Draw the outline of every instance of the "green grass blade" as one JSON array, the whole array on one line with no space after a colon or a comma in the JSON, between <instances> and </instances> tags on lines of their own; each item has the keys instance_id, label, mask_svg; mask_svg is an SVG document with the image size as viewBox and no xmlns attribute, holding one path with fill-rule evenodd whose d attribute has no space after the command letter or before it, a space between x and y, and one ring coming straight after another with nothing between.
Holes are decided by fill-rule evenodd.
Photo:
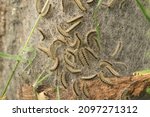
<instances>
[{"instance_id":1,"label":"green grass blade","mask_svg":"<svg viewBox=\"0 0 150 117\"><path fill-rule=\"evenodd\" d=\"M0 56L1 58L13 60L20 61L22 60L21 56L17 55L13 55L6 53L0 52Z\"/></svg>"},{"instance_id":2,"label":"green grass blade","mask_svg":"<svg viewBox=\"0 0 150 117\"><path fill-rule=\"evenodd\" d=\"M144 6L141 1L142 0L136 0L137 3L142 12L148 21L150 22L150 17L149 10L146 8Z\"/></svg>"},{"instance_id":3,"label":"green grass blade","mask_svg":"<svg viewBox=\"0 0 150 117\"><path fill-rule=\"evenodd\" d=\"M146 93L150 94L150 87L149 87L147 88L146 89Z\"/></svg>"}]
</instances>

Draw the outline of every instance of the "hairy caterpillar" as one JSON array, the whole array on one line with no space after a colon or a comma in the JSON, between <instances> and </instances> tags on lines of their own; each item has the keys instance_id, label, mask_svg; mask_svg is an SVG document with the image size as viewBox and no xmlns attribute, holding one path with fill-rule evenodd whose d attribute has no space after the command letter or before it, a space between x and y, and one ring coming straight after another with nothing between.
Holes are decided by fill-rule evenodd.
<instances>
[{"instance_id":1,"label":"hairy caterpillar","mask_svg":"<svg viewBox=\"0 0 150 117\"><path fill-rule=\"evenodd\" d=\"M64 72L62 72L61 75L61 82L64 88L67 89L68 83L67 85L66 77Z\"/></svg>"},{"instance_id":2,"label":"hairy caterpillar","mask_svg":"<svg viewBox=\"0 0 150 117\"><path fill-rule=\"evenodd\" d=\"M58 68L59 64L59 60L57 56L54 61L54 63L52 67L51 66L50 71L54 71Z\"/></svg>"},{"instance_id":3,"label":"hairy caterpillar","mask_svg":"<svg viewBox=\"0 0 150 117\"><path fill-rule=\"evenodd\" d=\"M67 55L68 55L67 51L64 55L64 59L65 63L71 67L75 67L74 66L73 62L70 61Z\"/></svg>"},{"instance_id":4,"label":"hairy caterpillar","mask_svg":"<svg viewBox=\"0 0 150 117\"><path fill-rule=\"evenodd\" d=\"M75 17L72 18L72 19L65 21L68 23L72 23L76 21L81 19L82 17L83 19L83 15L79 15Z\"/></svg>"},{"instance_id":5,"label":"hairy caterpillar","mask_svg":"<svg viewBox=\"0 0 150 117\"><path fill-rule=\"evenodd\" d=\"M43 29L38 28L38 30L41 34L43 37L41 40L43 41L46 37L43 31L41 30Z\"/></svg>"},{"instance_id":6,"label":"hairy caterpillar","mask_svg":"<svg viewBox=\"0 0 150 117\"><path fill-rule=\"evenodd\" d=\"M80 90L79 86L78 82L79 84L78 80L75 80L73 83L73 90L76 95L76 96L80 96Z\"/></svg>"},{"instance_id":7,"label":"hairy caterpillar","mask_svg":"<svg viewBox=\"0 0 150 117\"><path fill-rule=\"evenodd\" d=\"M102 82L111 86L115 85L109 80L105 78L102 71L101 70L98 74L98 76Z\"/></svg>"},{"instance_id":8,"label":"hairy caterpillar","mask_svg":"<svg viewBox=\"0 0 150 117\"><path fill-rule=\"evenodd\" d=\"M85 51L86 50L96 59L98 59L97 55L96 55L92 49L88 47L85 47Z\"/></svg>"},{"instance_id":9,"label":"hairy caterpillar","mask_svg":"<svg viewBox=\"0 0 150 117\"><path fill-rule=\"evenodd\" d=\"M89 80L94 79L97 75L98 74L93 74L93 75L81 77L81 79L85 80Z\"/></svg>"},{"instance_id":10,"label":"hairy caterpillar","mask_svg":"<svg viewBox=\"0 0 150 117\"><path fill-rule=\"evenodd\" d=\"M80 73L81 71L81 69L77 69L66 64L66 69L72 73Z\"/></svg>"},{"instance_id":11,"label":"hairy caterpillar","mask_svg":"<svg viewBox=\"0 0 150 117\"><path fill-rule=\"evenodd\" d=\"M68 33L71 31L81 23L81 21L78 21L76 22L68 28L65 32Z\"/></svg>"},{"instance_id":12,"label":"hairy caterpillar","mask_svg":"<svg viewBox=\"0 0 150 117\"><path fill-rule=\"evenodd\" d=\"M120 75L117 71L112 68L112 66L108 65L105 67L114 75L118 77L120 77Z\"/></svg>"},{"instance_id":13,"label":"hairy caterpillar","mask_svg":"<svg viewBox=\"0 0 150 117\"><path fill-rule=\"evenodd\" d=\"M108 61L104 60L105 61L100 61L100 65L99 63L100 67L111 66L112 66L112 63Z\"/></svg>"},{"instance_id":14,"label":"hairy caterpillar","mask_svg":"<svg viewBox=\"0 0 150 117\"><path fill-rule=\"evenodd\" d=\"M95 0L87 0L88 5L89 4L93 2Z\"/></svg>"},{"instance_id":15,"label":"hairy caterpillar","mask_svg":"<svg viewBox=\"0 0 150 117\"><path fill-rule=\"evenodd\" d=\"M51 56L49 50L47 49L49 48L43 47L40 45L38 45L38 49L45 53L49 58Z\"/></svg>"},{"instance_id":16,"label":"hairy caterpillar","mask_svg":"<svg viewBox=\"0 0 150 117\"><path fill-rule=\"evenodd\" d=\"M57 29L60 34L66 37L69 37L69 34L64 30L63 30L61 26L57 26Z\"/></svg>"},{"instance_id":17,"label":"hairy caterpillar","mask_svg":"<svg viewBox=\"0 0 150 117\"><path fill-rule=\"evenodd\" d=\"M90 96L87 85L88 84L84 83L82 88L83 92L83 93L86 97L87 98L91 97Z\"/></svg>"},{"instance_id":18,"label":"hairy caterpillar","mask_svg":"<svg viewBox=\"0 0 150 117\"><path fill-rule=\"evenodd\" d=\"M84 65L83 60L82 57L83 59L81 51L79 49L77 55L80 62L83 67Z\"/></svg>"},{"instance_id":19,"label":"hairy caterpillar","mask_svg":"<svg viewBox=\"0 0 150 117\"><path fill-rule=\"evenodd\" d=\"M112 57L116 56L115 55L121 51L122 47L123 46L122 41L118 41L118 43L114 51L111 56Z\"/></svg>"},{"instance_id":20,"label":"hairy caterpillar","mask_svg":"<svg viewBox=\"0 0 150 117\"><path fill-rule=\"evenodd\" d=\"M83 5L80 0L74 0L77 5L82 11L86 11L86 9Z\"/></svg>"},{"instance_id":21,"label":"hairy caterpillar","mask_svg":"<svg viewBox=\"0 0 150 117\"><path fill-rule=\"evenodd\" d=\"M86 54L85 50L86 49L82 48L80 50L84 59L86 64L89 66L88 60Z\"/></svg>"}]
</instances>

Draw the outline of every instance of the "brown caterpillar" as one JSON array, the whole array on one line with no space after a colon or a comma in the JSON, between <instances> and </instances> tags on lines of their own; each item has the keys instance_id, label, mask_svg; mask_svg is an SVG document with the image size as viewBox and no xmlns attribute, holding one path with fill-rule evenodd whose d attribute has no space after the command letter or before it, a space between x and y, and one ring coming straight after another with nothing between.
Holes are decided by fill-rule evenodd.
<instances>
[{"instance_id":1,"label":"brown caterpillar","mask_svg":"<svg viewBox=\"0 0 150 117\"><path fill-rule=\"evenodd\" d=\"M88 84L84 83L82 89L83 93L87 99L88 98L90 97L90 96L87 85Z\"/></svg>"},{"instance_id":2,"label":"brown caterpillar","mask_svg":"<svg viewBox=\"0 0 150 117\"><path fill-rule=\"evenodd\" d=\"M90 39L94 39L95 42L99 50L100 50L100 47L98 42L96 38L93 38L89 36L96 34L95 35L97 35L96 32L96 30L93 30L89 31L86 35L86 40L88 45L90 46Z\"/></svg>"},{"instance_id":3,"label":"brown caterpillar","mask_svg":"<svg viewBox=\"0 0 150 117\"><path fill-rule=\"evenodd\" d=\"M57 39L52 42L53 44L54 46L55 44L55 43L59 42L65 44L66 44L66 40L62 37L58 39Z\"/></svg>"},{"instance_id":4,"label":"brown caterpillar","mask_svg":"<svg viewBox=\"0 0 150 117\"><path fill-rule=\"evenodd\" d=\"M41 9L39 8L40 4L40 0L36 0L36 4L35 2L36 6L36 10L38 14L41 14Z\"/></svg>"},{"instance_id":5,"label":"brown caterpillar","mask_svg":"<svg viewBox=\"0 0 150 117\"><path fill-rule=\"evenodd\" d=\"M85 51L86 50L96 59L98 59L97 55L96 55L92 49L88 47L85 47Z\"/></svg>"},{"instance_id":6,"label":"brown caterpillar","mask_svg":"<svg viewBox=\"0 0 150 117\"><path fill-rule=\"evenodd\" d=\"M89 66L88 60L86 54L85 49L84 48L80 48L82 49L80 50L84 59L86 64Z\"/></svg>"},{"instance_id":7,"label":"brown caterpillar","mask_svg":"<svg viewBox=\"0 0 150 117\"><path fill-rule=\"evenodd\" d=\"M89 40L90 38L89 37L94 34L96 34L96 30L90 30L88 33L87 31L86 38L88 45L90 43Z\"/></svg>"},{"instance_id":8,"label":"brown caterpillar","mask_svg":"<svg viewBox=\"0 0 150 117\"><path fill-rule=\"evenodd\" d=\"M70 61L67 56L69 54L67 53L64 54L64 59L65 63L71 67L75 67L74 66L73 62Z\"/></svg>"},{"instance_id":9,"label":"brown caterpillar","mask_svg":"<svg viewBox=\"0 0 150 117\"><path fill-rule=\"evenodd\" d=\"M72 23L76 21L81 19L82 17L83 19L83 15L79 15L71 19L66 21L68 23Z\"/></svg>"},{"instance_id":10,"label":"brown caterpillar","mask_svg":"<svg viewBox=\"0 0 150 117\"><path fill-rule=\"evenodd\" d=\"M67 40L68 45L71 47L75 47L77 43L77 39L72 40L74 41L70 40Z\"/></svg>"},{"instance_id":11,"label":"brown caterpillar","mask_svg":"<svg viewBox=\"0 0 150 117\"><path fill-rule=\"evenodd\" d=\"M127 68L128 70L128 66L123 62L114 62L115 64L119 64L124 66L126 70Z\"/></svg>"},{"instance_id":12,"label":"brown caterpillar","mask_svg":"<svg viewBox=\"0 0 150 117\"><path fill-rule=\"evenodd\" d=\"M82 57L83 59L81 51L79 50L77 54L79 60L82 66L84 66L83 60Z\"/></svg>"},{"instance_id":13,"label":"brown caterpillar","mask_svg":"<svg viewBox=\"0 0 150 117\"><path fill-rule=\"evenodd\" d=\"M54 71L58 68L59 64L59 60L57 56L54 61L54 63L52 67L51 66L50 71Z\"/></svg>"},{"instance_id":14,"label":"brown caterpillar","mask_svg":"<svg viewBox=\"0 0 150 117\"><path fill-rule=\"evenodd\" d=\"M67 89L68 86L67 81L65 75L65 73L63 71L61 74L61 82L64 88Z\"/></svg>"},{"instance_id":15,"label":"brown caterpillar","mask_svg":"<svg viewBox=\"0 0 150 117\"><path fill-rule=\"evenodd\" d=\"M72 48L67 48L66 51L75 57L75 52L78 50L70 49Z\"/></svg>"},{"instance_id":16,"label":"brown caterpillar","mask_svg":"<svg viewBox=\"0 0 150 117\"><path fill-rule=\"evenodd\" d=\"M81 45L81 39L80 35L76 32L75 34L77 41L76 48L78 49Z\"/></svg>"},{"instance_id":17,"label":"brown caterpillar","mask_svg":"<svg viewBox=\"0 0 150 117\"><path fill-rule=\"evenodd\" d=\"M43 41L46 37L44 31L43 33L42 29L38 28L39 33L40 32L43 37L41 40Z\"/></svg>"},{"instance_id":18,"label":"brown caterpillar","mask_svg":"<svg viewBox=\"0 0 150 117\"><path fill-rule=\"evenodd\" d=\"M41 15L42 17L46 16L51 8L51 4L47 4L46 9L45 7L44 11L41 11Z\"/></svg>"},{"instance_id":19,"label":"brown caterpillar","mask_svg":"<svg viewBox=\"0 0 150 117\"><path fill-rule=\"evenodd\" d=\"M81 20L80 20L76 22L68 28L65 32L68 33L71 31L81 23Z\"/></svg>"},{"instance_id":20,"label":"brown caterpillar","mask_svg":"<svg viewBox=\"0 0 150 117\"><path fill-rule=\"evenodd\" d=\"M46 15L51 8L51 4L47 3L47 7L46 5L45 8L41 10L40 8L41 4L40 6L40 0L36 0L36 9L38 13L39 14L43 17ZM48 2L49 2L49 1L48 0Z\"/></svg>"},{"instance_id":21,"label":"brown caterpillar","mask_svg":"<svg viewBox=\"0 0 150 117\"><path fill-rule=\"evenodd\" d=\"M99 63L100 67L111 66L112 66L112 63L108 61L104 60L106 61L100 61L100 65Z\"/></svg>"},{"instance_id":22,"label":"brown caterpillar","mask_svg":"<svg viewBox=\"0 0 150 117\"><path fill-rule=\"evenodd\" d=\"M86 9L82 4L80 0L74 0L77 5L82 11L86 11Z\"/></svg>"},{"instance_id":23,"label":"brown caterpillar","mask_svg":"<svg viewBox=\"0 0 150 117\"><path fill-rule=\"evenodd\" d=\"M112 68L112 66L108 65L105 67L114 75L118 77L120 77L119 73L117 71Z\"/></svg>"},{"instance_id":24,"label":"brown caterpillar","mask_svg":"<svg viewBox=\"0 0 150 117\"><path fill-rule=\"evenodd\" d=\"M60 34L66 37L69 37L69 34L64 30L63 30L61 26L57 26L57 29Z\"/></svg>"},{"instance_id":25,"label":"brown caterpillar","mask_svg":"<svg viewBox=\"0 0 150 117\"><path fill-rule=\"evenodd\" d=\"M81 71L81 69L77 69L66 64L66 69L72 73L80 73Z\"/></svg>"},{"instance_id":26,"label":"brown caterpillar","mask_svg":"<svg viewBox=\"0 0 150 117\"><path fill-rule=\"evenodd\" d=\"M89 4L93 2L95 0L87 0L88 5Z\"/></svg>"},{"instance_id":27,"label":"brown caterpillar","mask_svg":"<svg viewBox=\"0 0 150 117\"><path fill-rule=\"evenodd\" d=\"M89 80L94 79L97 75L98 74L93 74L93 75L81 77L82 80Z\"/></svg>"},{"instance_id":28,"label":"brown caterpillar","mask_svg":"<svg viewBox=\"0 0 150 117\"><path fill-rule=\"evenodd\" d=\"M115 55L121 51L122 47L123 46L122 41L118 41L118 43L114 51L111 56L112 57L116 56Z\"/></svg>"},{"instance_id":29,"label":"brown caterpillar","mask_svg":"<svg viewBox=\"0 0 150 117\"><path fill-rule=\"evenodd\" d=\"M105 78L102 71L101 70L98 74L98 76L102 82L111 86L115 85L109 80Z\"/></svg>"},{"instance_id":30,"label":"brown caterpillar","mask_svg":"<svg viewBox=\"0 0 150 117\"><path fill-rule=\"evenodd\" d=\"M53 43L51 45L50 43L49 50L51 54L52 59L54 60L56 57L56 52L54 51L56 51L54 46Z\"/></svg>"},{"instance_id":31,"label":"brown caterpillar","mask_svg":"<svg viewBox=\"0 0 150 117\"><path fill-rule=\"evenodd\" d=\"M75 52L76 50L73 51L73 50L67 48L66 50L68 53L69 54L72 56L72 61L75 62L76 58Z\"/></svg>"},{"instance_id":32,"label":"brown caterpillar","mask_svg":"<svg viewBox=\"0 0 150 117\"><path fill-rule=\"evenodd\" d=\"M78 80L75 80L73 83L73 90L76 95L76 96L80 96L80 91L79 84Z\"/></svg>"},{"instance_id":33,"label":"brown caterpillar","mask_svg":"<svg viewBox=\"0 0 150 117\"><path fill-rule=\"evenodd\" d=\"M108 7L109 8L115 7L113 6L119 1L117 0L110 0L110 1L106 3L102 3L102 5L104 5Z\"/></svg>"},{"instance_id":34,"label":"brown caterpillar","mask_svg":"<svg viewBox=\"0 0 150 117\"><path fill-rule=\"evenodd\" d=\"M122 0L119 4L119 9L123 8L125 5L125 0Z\"/></svg>"},{"instance_id":35,"label":"brown caterpillar","mask_svg":"<svg viewBox=\"0 0 150 117\"><path fill-rule=\"evenodd\" d=\"M38 45L38 49L45 53L49 58L51 55L49 49L45 47L43 47L40 45Z\"/></svg>"}]
</instances>

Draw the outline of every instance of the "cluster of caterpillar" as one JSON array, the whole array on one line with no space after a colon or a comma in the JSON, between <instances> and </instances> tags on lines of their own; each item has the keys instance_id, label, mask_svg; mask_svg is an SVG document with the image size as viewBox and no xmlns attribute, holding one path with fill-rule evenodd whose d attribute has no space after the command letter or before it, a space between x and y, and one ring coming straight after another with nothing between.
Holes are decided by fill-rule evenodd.
<instances>
[{"instance_id":1,"label":"cluster of caterpillar","mask_svg":"<svg viewBox=\"0 0 150 117\"><path fill-rule=\"evenodd\" d=\"M50 43L48 48L46 48L40 45L39 49L45 53L50 57L52 61L52 65L50 69L51 72L56 72L59 68L61 72L60 75L58 73L58 79L64 88L67 89L69 85L69 79L66 74L70 73L73 77L74 74L77 78L73 80L72 88L76 96L84 95L86 98L90 98L90 95L88 91L88 87L86 83L83 84L82 88L80 88L79 81L81 80L85 81L90 80L94 80L95 78L99 78L101 82L107 85L112 86L116 85L115 83L111 82L111 80L105 77L103 70L106 69L113 75L117 77L120 77L120 75L115 68L112 61L104 60L101 59L100 50L100 46L98 41L95 37L97 36L96 31L97 30L92 29L85 34L87 35L80 35L80 33L74 30L78 27L80 27L80 23L81 25L83 18L84 20L84 15L80 15L76 16L66 21L67 24L70 25L67 29L63 29L62 25L57 24L56 28L58 29L57 30L60 35L60 37L54 40ZM110 59L112 59L122 50L123 42L119 40L116 47L110 56ZM89 72L93 62L93 60L100 64L95 66L94 73L84 76L84 70L85 68L89 70ZM80 0L74 0L75 4L79 7L79 9L86 13L88 10L82 3ZM46 36L44 32L40 29L39 28L39 32L42 34L43 38L42 40L44 40ZM87 0L87 4L89 4L93 2L93 0ZM45 14L49 11L45 10L47 11L39 12L40 14ZM117 63L126 66L125 63L119 62L115 62ZM97 70L98 68L102 69L98 71ZM61 52L60 54L58 51L59 49ZM37 6L38 6L39 3L37 1ZM37 7L37 11L39 11L38 7ZM74 36L70 35L74 33ZM95 51L95 47L97 51ZM50 7L46 8L49 9Z\"/></svg>"}]
</instances>

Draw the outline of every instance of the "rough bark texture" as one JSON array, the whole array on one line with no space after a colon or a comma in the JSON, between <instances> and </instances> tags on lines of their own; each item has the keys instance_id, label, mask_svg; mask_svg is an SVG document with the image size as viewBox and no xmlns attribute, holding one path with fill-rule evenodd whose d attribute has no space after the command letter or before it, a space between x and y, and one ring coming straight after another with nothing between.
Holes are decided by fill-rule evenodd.
<instances>
[{"instance_id":1,"label":"rough bark texture","mask_svg":"<svg viewBox=\"0 0 150 117\"><path fill-rule=\"evenodd\" d=\"M150 68L149 56L148 55L150 49L149 47L150 41L148 36L150 24L145 18L136 4L135 0L126 0L124 4L119 8L119 2L117 3L110 9L103 7L100 9L97 15L99 20L98 22L100 25L100 51L95 51L98 56L98 60L96 60L91 56L89 59L89 66L82 67L79 62L76 62L77 66L82 68L82 72L79 74L73 74L67 71L64 67L63 57L62 56L64 52L64 48L66 48L69 46L63 46L58 49L57 54L60 57L61 65L58 70L58 75L54 72L48 79L44 84L50 86L52 91L54 90L54 95L48 96L51 97L55 98L55 81L60 75L62 71L66 71L69 84L69 88L65 92L61 94L62 99L75 99L72 90L68 90L72 88L73 81L81 78L79 77L90 75L102 69L98 67L99 60L106 60L110 61L114 65L116 70L123 76L129 76L135 71L143 69ZM25 0L2 0L6 10L6 16L5 20L6 24L2 24L6 27L1 31L0 29L0 44L4 44L2 49L0 45L0 50L13 54L17 54L18 50L23 44L29 33L35 21L38 16L38 14L35 8L35 1L33 0L29 1ZM95 29L94 21L93 16L93 11L96 5L96 0L91 4L87 4L86 0L82 0L82 2L87 9L87 11L81 11L78 7L74 0L64 0L64 9L61 0L50 0L52 7L49 13L45 17L40 20L38 27L42 29L46 35L46 39L42 42L44 47L49 47L53 40L61 36L57 29L57 25L61 25L65 30L71 25L66 23L67 20L78 15L83 14L84 16L81 24L72 31L69 33L73 39L75 32L78 32L83 40L85 40L85 37L88 31ZM18 95L24 95L22 93L24 88L32 85L38 76L40 74L47 64L52 65L54 61L48 58L46 54L41 51L37 49L40 41L42 37L38 30L35 30L31 40L30 44L38 50L37 51L37 55L31 67L24 71L23 70L27 63L21 63L9 87L7 94L7 99L29 99ZM126 78L120 79L122 80L117 79L118 85L113 89L106 85L101 85L102 83L96 80L92 80L87 82L90 92L91 99L118 99L116 92L120 92L131 84L128 77ZM2 81L0 85L4 87L10 72L12 69L15 62L13 61L3 60L3 66ZM122 50L114 58L110 57L114 50L119 40L121 40L123 44ZM115 63L119 61L124 62L128 67L127 71L122 65L115 64ZM133 92L134 98L140 94L137 90ZM133 86L137 87L140 85L140 80L137 80L138 83ZM145 89L146 84L141 84L141 89ZM112 76L109 72L104 70L107 76ZM0 71L2 68L2 63L0 60ZM98 49L94 47L91 49L95 50ZM81 48L85 46L87 44L83 44ZM93 91L96 92L97 95L93 94ZM98 95L102 92L103 90L103 95ZM26 57L31 56L27 54ZM0 87L1 92L3 88ZM47 70L49 72L49 66ZM62 93L64 90L62 87ZM81 86L83 81L81 81ZM32 93L30 94L32 98ZM81 97L77 99L81 99ZM145 78L141 79L144 80ZM17 96L18 91L19 93Z\"/></svg>"}]
</instances>

